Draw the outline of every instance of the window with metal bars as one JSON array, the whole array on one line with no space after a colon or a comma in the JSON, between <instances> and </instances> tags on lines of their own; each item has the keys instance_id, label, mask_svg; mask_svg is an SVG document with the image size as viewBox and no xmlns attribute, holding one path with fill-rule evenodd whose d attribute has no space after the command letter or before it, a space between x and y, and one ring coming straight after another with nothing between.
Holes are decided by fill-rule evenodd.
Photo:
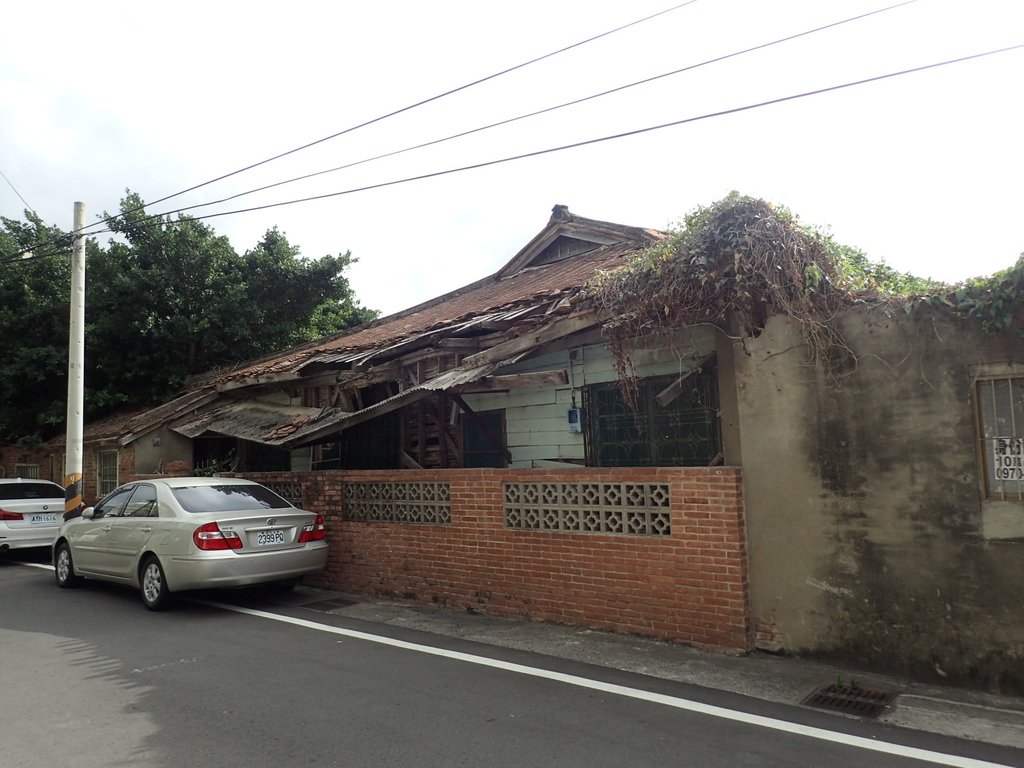
<instances>
[{"instance_id":1,"label":"window with metal bars","mask_svg":"<svg viewBox=\"0 0 1024 768\"><path fill-rule=\"evenodd\" d=\"M714 368L696 370L686 377L667 376L642 379L638 383L635 411L624 399L618 381L584 387L585 441L588 465L614 467L643 466L707 466L719 460L722 449L719 419L717 375ZM666 392L672 388L679 389L664 406Z\"/></svg>"},{"instance_id":2,"label":"window with metal bars","mask_svg":"<svg viewBox=\"0 0 1024 768\"><path fill-rule=\"evenodd\" d=\"M39 465L35 464L15 464L15 476L17 477L29 479L39 479Z\"/></svg>"},{"instance_id":3,"label":"window with metal bars","mask_svg":"<svg viewBox=\"0 0 1024 768\"><path fill-rule=\"evenodd\" d=\"M101 498L112 492L118 485L118 450L108 450L98 452L98 493Z\"/></svg>"},{"instance_id":4,"label":"window with metal bars","mask_svg":"<svg viewBox=\"0 0 1024 768\"><path fill-rule=\"evenodd\" d=\"M983 460L986 497L993 500L1024 501L1024 377L1005 376L982 379L976 382L976 400L978 408L980 450Z\"/></svg>"}]
</instances>

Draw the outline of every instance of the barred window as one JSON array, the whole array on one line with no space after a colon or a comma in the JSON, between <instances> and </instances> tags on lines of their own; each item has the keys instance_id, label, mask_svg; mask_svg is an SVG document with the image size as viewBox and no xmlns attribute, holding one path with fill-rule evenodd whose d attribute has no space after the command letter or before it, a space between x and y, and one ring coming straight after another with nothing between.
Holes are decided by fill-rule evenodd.
<instances>
[{"instance_id":1,"label":"barred window","mask_svg":"<svg viewBox=\"0 0 1024 768\"><path fill-rule=\"evenodd\" d=\"M118 450L109 450L98 452L98 496L103 497L112 492L118 485Z\"/></svg>"},{"instance_id":2,"label":"barred window","mask_svg":"<svg viewBox=\"0 0 1024 768\"><path fill-rule=\"evenodd\" d=\"M15 476L17 477L29 479L39 479L39 465L35 464L15 464Z\"/></svg>"},{"instance_id":3,"label":"barred window","mask_svg":"<svg viewBox=\"0 0 1024 768\"><path fill-rule=\"evenodd\" d=\"M718 390L715 369L699 369L686 376L657 377L640 380L637 384L635 409L624 400L618 381L584 387L585 441L588 465L608 467L651 466L706 466L718 462L722 450L718 411Z\"/></svg>"},{"instance_id":4,"label":"barred window","mask_svg":"<svg viewBox=\"0 0 1024 768\"><path fill-rule=\"evenodd\" d=\"M1024 377L1005 376L979 380L976 384L981 452L983 459L986 497L990 499L1020 501L1024 500Z\"/></svg>"}]
</instances>

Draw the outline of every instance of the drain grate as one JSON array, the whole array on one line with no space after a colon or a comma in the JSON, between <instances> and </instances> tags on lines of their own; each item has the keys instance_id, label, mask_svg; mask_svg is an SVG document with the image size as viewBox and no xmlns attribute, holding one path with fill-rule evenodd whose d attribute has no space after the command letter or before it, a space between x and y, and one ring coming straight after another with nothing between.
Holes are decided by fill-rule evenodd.
<instances>
[{"instance_id":1,"label":"drain grate","mask_svg":"<svg viewBox=\"0 0 1024 768\"><path fill-rule=\"evenodd\" d=\"M801 704L867 718L876 718L890 706L897 696L897 692L884 689L847 685L829 684L815 690L803 700Z\"/></svg>"}]
</instances>

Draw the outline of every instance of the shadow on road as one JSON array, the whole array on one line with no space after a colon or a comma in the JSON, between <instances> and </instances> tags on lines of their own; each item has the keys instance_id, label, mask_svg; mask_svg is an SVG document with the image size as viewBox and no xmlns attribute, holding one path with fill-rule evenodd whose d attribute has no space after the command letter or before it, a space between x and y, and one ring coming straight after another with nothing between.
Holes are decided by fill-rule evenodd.
<instances>
[{"instance_id":1,"label":"shadow on road","mask_svg":"<svg viewBox=\"0 0 1024 768\"><path fill-rule=\"evenodd\" d=\"M0 554L0 567L16 564L30 563L51 564L51 550L46 547L33 547L31 548L14 549Z\"/></svg>"}]
</instances>

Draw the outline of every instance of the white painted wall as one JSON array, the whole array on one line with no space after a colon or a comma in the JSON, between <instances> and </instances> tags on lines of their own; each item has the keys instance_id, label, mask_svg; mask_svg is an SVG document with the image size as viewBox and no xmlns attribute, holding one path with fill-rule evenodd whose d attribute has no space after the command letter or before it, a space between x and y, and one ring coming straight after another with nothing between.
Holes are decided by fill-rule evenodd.
<instances>
[{"instance_id":1,"label":"white painted wall","mask_svg":"<svg viewBox=\"0 0 1024 768\"><path fill-rule=\"evenodd\" d=\"M507 444L512 457L511 468L530 468L545 460L582 462L585 457L583 435L568 431L568 410L572 407L574 394L577 407L582 405L581 388L587 385L615 381L617 376L607 344L592 344L538 355L499 370L498 375L564 369L570 374L570 383L558 388L516 389L506 392L467 394L464 399L475 412L505 409ZM715 348L715 330L710 327L696 327L673 335L639 340L631 354L640 377L681 374L699 365Z\"/></svg>"}]
</instances>

